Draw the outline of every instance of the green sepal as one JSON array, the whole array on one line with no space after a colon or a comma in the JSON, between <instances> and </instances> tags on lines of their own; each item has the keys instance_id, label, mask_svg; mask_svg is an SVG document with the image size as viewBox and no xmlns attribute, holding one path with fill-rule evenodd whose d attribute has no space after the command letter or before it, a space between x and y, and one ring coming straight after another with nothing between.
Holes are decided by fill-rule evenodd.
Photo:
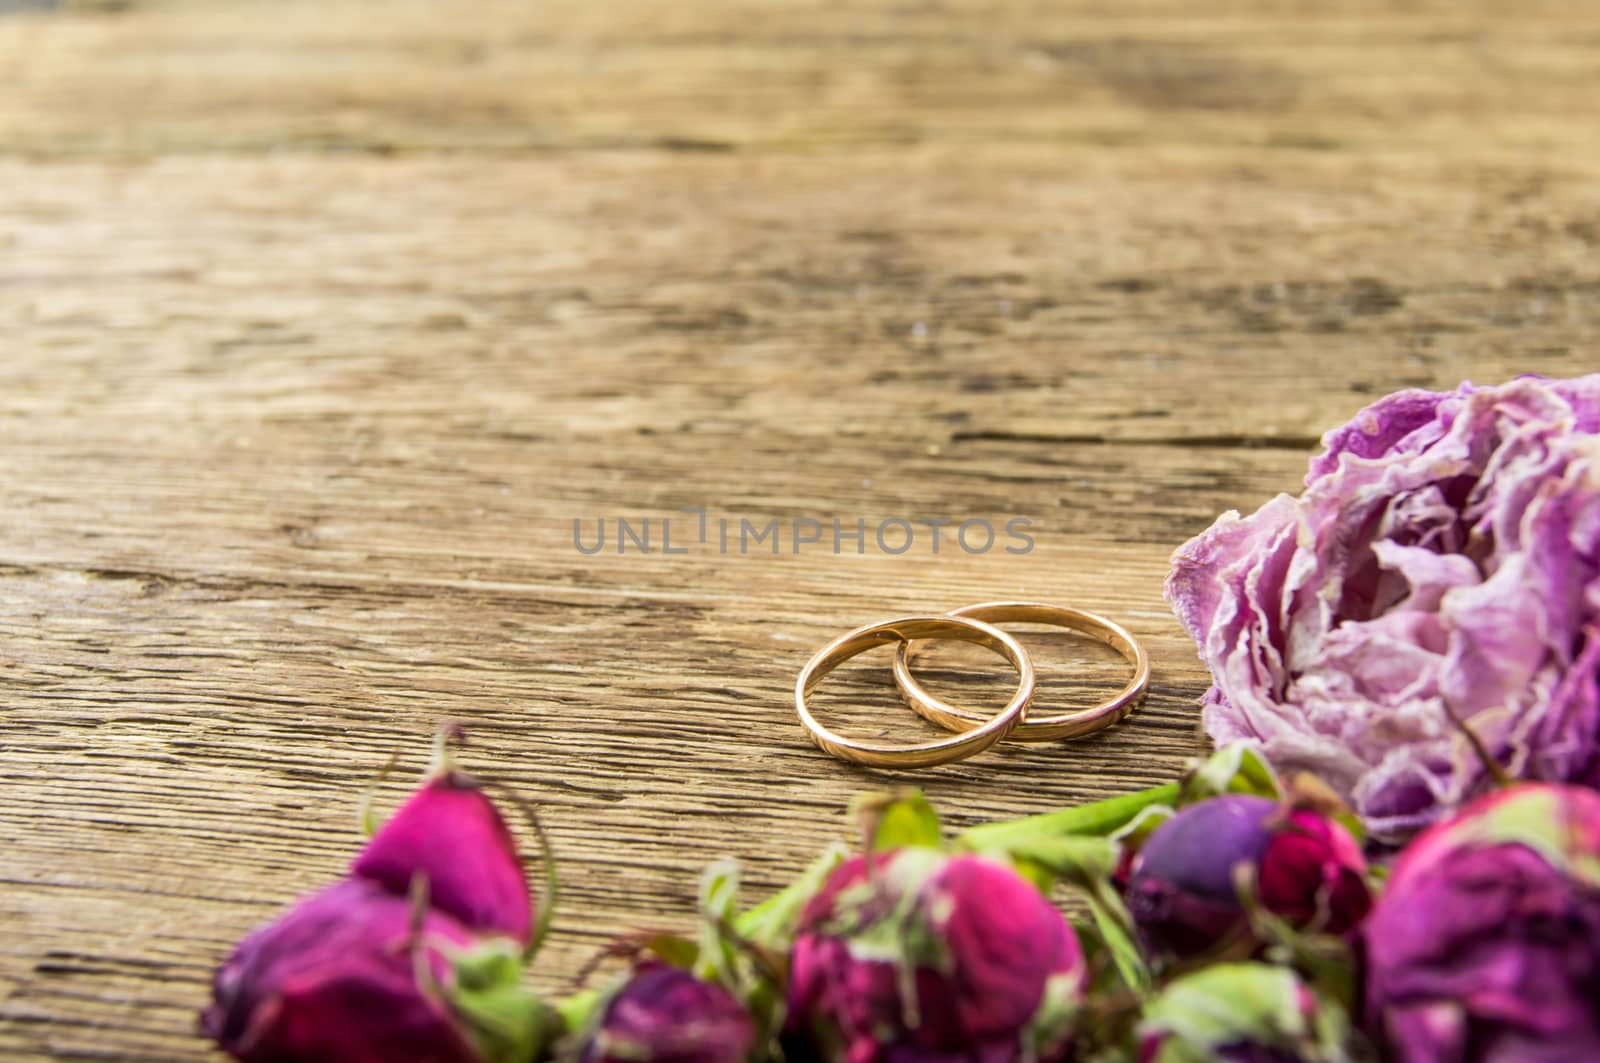
<instances>
[{"instance_id":1,"label":"green sepal","mask_svg":"<svg viewBox=\"0 0 1600 1063\"><path fill-rule=\"evenodd\" d=\"M1349 809L1332 812L1331 818L1346 830L1358 846L1364 846L1367 841L1367 831L1365 823L1357 813Z\"/></svg>"},{"instance_id":2,"label":"green sepal","mask_svg":"<svg viewBox=\"0 0 1600 1063\"><path fill-rule=\"evenodd\" d=\"M1120 857L1120 847L1114 840L1105 837L1064 835L1016 842L1007 853L1015 863L1024 863L1043 868L1075 889L1085 899L1099 937L1126 987L1137 993L1147 990L1152 982L1151 972L1137 944L1133 921L1110 879Z\"/></svg>"},{"instance_id":3,"label":"green sepal","mask_svg":"<svg viewBox=\"0 0 1600 1063\"><path fill-rule=\"evenodd\" d=\"M1151 1063L1210 1063L1218 1058L1215 1051L1223 1046L1250 1043L1284 1050L1309 1063L1344 1063L1348 1058L1349 1024L1342 1007L1320 999L1309 1017L1302 1006L1301 983L1290 969L1259 963L1222 963L1203 968L1176 980L1145 1007L1139 1031L1145 1036L1164 1034Z\"/></svg>"},{"instance_id":4,"label":"green sepal","mask_svg":"<svg viewBox=\"0 0 1600 1063\"><path fill-rule=\"evenodd\" d=\"M360 798L357 809L359 829L363 837L370 838L375 834L383 822L374 808L377 790L392 772L399 760L399 752L390 755L374 777L369 781Z\"/></svg>"},{"instance_id":5,"label":"green sepal","mask_svg":"<svg viewBox=\"0 0 1600 1063\"><path fill-rule=\"evenodd\" d=\"M444 993L450 1006L471 1037L485 1063L532 1063L556 1029L551 1011L537 995L522 985L523 953L518 943L507 938L495 938L460 951L448 951L453 976Z\"/></svg>"},{"instance_id":6,"label":"green sepal","mask_svg":"<svg viewBox=\"0 0 1600 1063\"><path fill-rule=\"evenodd\" d=\"M757 1044L765 1046L760 1058L781 1059L777 1041L784 1024L789 954L802 910L849 854L841 843L833 843L788 887L748 911L738 912L734 903L739 881L735 864L713 866L702 880L701 902L702 916L700 959L692 966L696 976L719 982L738 997L757 1024Z\"/></svg>"},{"instance_id":7,"label":"green sepal","mask_svg":"<svg viewBox=\"0 0 1600 1063\"><path fill-rule=\"evenodd\" d=\"M1094 920L1078 917L1070 921L1083 953L1085 968L1089 976L1085 997L1091 999L1103 999L1125 988L1125 983L1100 936Z\"/></svg>"},{"instance_id":8,"label":"green sepal","mask_svg":"<svg viewBox=\"0 0 1600 1063\"><path fill-rule=\"evenodd\" d=\"M1189 770L1180 783L1180 794L1176 803L1180 807L1224 794L1249 794L1281 801L1284 793L1275 773L1258 748L1249 742L1240 741L1227 744Z\"/></svg>"},{"instance_id":9,"label":"green sepal","mask_svg":"<svg viewBox=\"0 0 1600 1063\"><path fill-rule=\"evenodd\" d=\"M739 988L738 949L729 932L735 930L740 872L738 864L730 859L710 865L702 875L699 890L700 923L697 954L691 970L697 977L733 988Z\"/></svg>"},{"instance_id":10,"label":"green sepal","mask_svg":"<svg viewBox=\"0 0 1600 1063\"><path fill-rule=\"evenodd\" d=\"M859 957L870 954L878 958L914 961L911 966L939 966L944 960L943 942L927 925L926 913L920 908L924 899L923 886L947 860L946 854L924 847L908 847L886 857L867 857L872 861L864 878L840 890L835 896L831 921L822 927L823 931L849 935L853 953ZM878 910L879 914L864 926L859 925L862 909ZM894 898L894 904L887 912L880 910L883 898Z\"/></svg>"},{"instance_id":11,"label":"green sepal","mask_svg":"<svg viewBox=\"0 0 1600 1063\"><path fill-rule=\"evenodd\" d=\"M1360 845L1366 841L1367 834L1364 822L1328 783L1309 772L1301 771L1292 774L1283 786L1282 802L1287 809L1307 809L1337 823Z\"/></svg>"},{"instance_id":12,"label":"green sepal","mask_svg":"<svg viewBox=\"0 0 1600 1063\"><path fill-rule=\"evenodd\" d=\"M1493 798L1494 804L1481 813L1464 815L1440 829L1451 845L1476 847L1512 843L1522 844L1538 853L1553 867L1591 887L1600 885L1600 853L1593 839L1600 835L1600 827L1579 822L1563 801L1560 788L1549 784L1521 784L1502 791Z\"/></svg>"},{"instance_id":13,"label":"green sepal","mask_svg":"<svg viewBox=\"0 0 1600 1063\"><path fill-rule=\"evenodd\" d=\"M524 951L524 963L531 961L548 938L561 897L557 864L553 847L539 820L530 809L524 808L541 849L541 863L544 875L544 887L542 893L536 898L537 916L528 944Z\"/></svg>"},{"instance_id":14,"label":"green sepal","mask_svg":"<svg viewBox=\"0 0 1600 1063\"><path fill-rule=\"evenodd\" d=\"M664 932L651 935L641 943L641 949L672 966L692 970L699 956L700 947L697 942L673 933Z\"/></svg>"},{"instance_id":15,"label":"green sepal","mask_svg":"<svg viewBox=\"0 0 1600 1063\"><path fill-rule=\"evenodd\" d=\"M1176 815L1177 811L1172 805L1151 805L1142 810L1133 820L1112 835L1125 851L1136 853L1150 836L1161 826Z\"/></svg>"},{"instance_id":16,"label":"green sepal","mask_svg":"<svg viewBox=\"0 0 1600 1063\"><path fill-rule=\"evenodd\" d=\"M1357 963L1351 943L1341 936L1301 929L1265 908L1259 897L1254 869L1245 863L1235 869L1234 877L1236 892L1250 924L1251 937L1265 947L1265 956L1275 962L1299 971L1319 997L1335 1001L1348 1010L1357 1007Z\"/></svg>"},{"instance_id":17,"label":"green sepal","mask_svg":"<svg viewBox=\"0 0 1600 1063\"><path fill-rule=\"evenodd\" d=\"M1136 993L1148 991L1152 983L1150 968L1137 944L1132 919L1115 890L1106 883L1097 883L1094 887L1085 890L1087 902L1099 936L1112 959L1116 970L1126 987Z\"/></svg>"},{"instance_id":18,"label":"green sepal","mask_svg":"<svg viewBox=\"0 0 1600 1063\"><path fill-rule=\"evenodd\" d=\"M778 1038L782 1032L786 1002L784 985L769 979L756 980L742 999L747 1011L757 1023L757 1044L768 1046L764 1054L758 1052L758 1058L769 1059L781 1059L781 1053L778 1048Z\"/></svg>"},{"instance_id":19,"label":"green sepal","mask_svg":"<svg viewBox=\"0 0 1600 1063\"><path fill-rule=\"evenodd\" d=\"M561 1036L571 1036L581 1034L589 1030L596 1020L607 998L605 991L594 989L583 989L569 996L556 1001L552 1007Z\"/></svg>"},{"instance_id":20,"label":"green sepal","mask_svg":"<svg viewBox=\"0 0 1600 1063\"><path fill-rule=\"evenodd\" d=\"M908 846L939 847L942 842L942 827L938 814L923 793L913 788L885 793L871 793L859 795L852 801L852 811L864 825L868 848L875 852Z\"/></svg>"},{"instance_id":21,"label":"green sepal","mask_svg":"<svg viewBox=\"0 0 1600 1063\"><path fill-rule=\"evenodd\" d=\"M1031 883L1044 895L1049 896L1058 878L1057 873L1045 864L1017 854L1010 854L1010 862L1019 875Z\"/></svg>"},{"instance_id":22,"label":"green sepal","mask_svg":"<svg viewBox=\"0 0 1600 1063\"><path fill-rule=\"evenodd\" d=\"M1022 1033L1023 1059L1047 1059L1059 1057L1063 1046L1077 1031L1078 1021L1084 1010L1081 978L1079 971L1057 971L1047 977L1039 1002Z\"/></svg>"}]
</instances>

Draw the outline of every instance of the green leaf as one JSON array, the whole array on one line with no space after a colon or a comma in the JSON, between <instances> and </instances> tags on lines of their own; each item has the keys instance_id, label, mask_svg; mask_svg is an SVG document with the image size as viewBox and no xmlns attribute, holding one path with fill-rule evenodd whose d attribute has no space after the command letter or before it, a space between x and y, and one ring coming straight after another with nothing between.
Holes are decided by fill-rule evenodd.
<instances>
[{"instance_id":1,"label":"green leaf","mask_svg":"<svg viewBox=\"0 0 1600 1063\"><path fill-rule=\"evenodd\" d=\"M1031 861L1047 868L1058 877L1074 883L1090 881L1109 877L1116 867L1119 851L1117 844L1110 838L1091 835L1065 835L1056 837L1041 837L1017 840L1003 850L1006 856Z\"/></svg>"},{"instance_id":2,"label":"green leaf","mask_svg":"<svg viewBox=\"0 0 1600 1063\"><path fill-rule=\"evenodd\" d=\"M744 938L769 947L784 947L792 935L795 924L806 902L819 891L832 873L848 856L848 850L841 843L833 843L817 858L798 879L777 894L739 915L734 924L737 931Z\"/></svg>"},{"instance_id":3,"label":"green leaf","mask_svg":"<svg viewBox=\"0 0 1600 1063\"><path fill-rule=\"evenodd\" d=\"M1099 885L1086 892L1086 898L1100 939L1111 956L1115 967L1123 982L1131 991L1140 992L1148 990L1152 983L1152 976L1147 962L1138 946L1130 915L1114 889Z\"/></svg>"},{"instance_id":4,"label":"green leaf","mask_svg":"<svg viewBox=\"0 0 1600 1063\"><path fill-rule=\"evenodd\" d=\"M1279 799L1282 793L1274 772L1256 748L1245 742L1228 744L1191 769L1181 782L1170 783L1088 804L1010 821L980 825L965 831L954 840L959 848L981 851L1008 851L1018 840L1065 835L1112 835L1131 825L1148 808L1157 806L1178 807L1224 793L1249 793Z\"/></svg>"},{"instance_id":5,"label":"green leaf","mask_svg":"<svg viewBox=\"0 0 1600 1063\"><path fill-rule=\"evenodd\" d=\"M450 957L457 987L469 990L478 990L495 987L507 983L520 983L522 969L520 950L508 949L506 939L495 938L461 951L452 953Z\"/></svg>"},{"instance_id":6,"label":"green leaf","mask_svg":"<svg viewBox=\"0 0 1600 1063\"><path fill-rule=\"evenodd\" d=\"M495 939L450 955L454 976L446 994L453 1011L468 1030L483 1059L490 1063L532 1063L553 1031L549 1010L538 997L522 985L522 949L510 939Z\"/></svg>"},{"instance_id":7,"label":"green leaf","mask_svg":"<svg viewBox=\"0 0 1600 1063\"><path fill-rule=\"evenodd\" d=\"M1013 842L1035 838L1074 835L1107 836L1125 826L1147 807L1154 805L1172 805L1178 800L1180 789L1178 782L1167 784L1087 804L1015 820L986 824L969 829L956 838L955 844L962 848L977 851L1006 851Z\"/></svg>"}]
</instances>

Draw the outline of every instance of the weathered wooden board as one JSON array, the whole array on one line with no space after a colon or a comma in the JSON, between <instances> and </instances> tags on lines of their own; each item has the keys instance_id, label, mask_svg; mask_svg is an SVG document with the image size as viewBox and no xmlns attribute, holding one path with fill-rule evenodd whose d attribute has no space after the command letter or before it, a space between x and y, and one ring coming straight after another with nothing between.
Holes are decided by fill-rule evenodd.
<instances>
[{"instance_id":1,"label":"weathered wooden board","mask_svg":"<svg viewBox=\"0 0 1600 1063\"><path fill-rule=\"evenodd\" d=\"M197 4L0 18L0 749L0 1053L7 1058L210 1059L190 1030L210 968L243 931L339 871L355 843L355 802L392 751L414 772L442 720L466 721L469 767L509 783L544 808L569 886L537 984L560 991L593 953L629 927L685 924L698 868L726 854L746 861L752 894L774 888L847 824L848 796L892 780L923 784L957 825L1103 796L1169 777L1197 747L1194 704L1206 677L1160 596L1167 554L1221 512L1294 489L1317 435L1387 389L1600 369L1600 153L1595 140L1600 11L1584 5L1322 5L1230 3L1203 20L1186 4L723 5L637 2L595 5ZM836 632L877 617L1023 595L1082 604L1125 621L1156 658L1150 703L1118 731L1071 747L1012 749L913 776L870 774L824 758L791 722L790 684L807 655ZM882 554L870 537L880 520L1031 519L1032 552ZM828 684L818 706L861 733L916 733L876 657ZM1039 641L1044 701L1082 698L1118 682L1115 659L1059 637ZM576 551L571 522L673 520L677 555ZM791 544L794 519L868 523L866 554ZM781 552L736 552L739 519L785 527ZM939 690L996 703L1005 682L944 675ZM708 510L711 542L689 541L693 506ZM735 522L733 553L716 548L720 516Z\"/></svg>"}]
</instances>

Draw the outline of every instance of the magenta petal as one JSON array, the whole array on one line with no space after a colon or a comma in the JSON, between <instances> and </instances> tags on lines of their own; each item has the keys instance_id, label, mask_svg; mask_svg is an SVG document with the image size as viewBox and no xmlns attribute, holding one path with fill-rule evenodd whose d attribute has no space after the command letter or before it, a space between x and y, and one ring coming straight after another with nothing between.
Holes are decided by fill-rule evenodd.
<instances>
[{"instance_id":1,"label":"magenta petal","mask_svg":"<svg viewBox=\"0 0 1600 1063\"><path fill-rule=\"evenodd\" d=\"M1056 973L1081 971L1084 960L1072 927L1041 897L1036 887L1007 868L982 859L952 858L925 888L923 903L929 928L945 943L954 964L954 979L941 972L921 971L922 978L938 990L923 989L924 1001L948 1000L948 1012L965 1036L979 1042L999 1041L1028 1024L1039 1007L1043 982Z\"/></svg>"},{"instance_id":2,"label":"magenta petal","mask_svg":"<svg viewBox=\"0 0 1600 1063\"><path fill-rule=\"evenodd\" d=\"M1364 410L1347 425L1329 431L1323 436L1324 453L1312 461L1307 483L1336 469L1342 456L1348 454L1360 459L1379 458L1408 442L1412 443L1412 449L1419 449L1412 435L1422 432L1430 443L1440 434L1434 422L1445 395L1424 390L1410 389L1391 394ZM1460 393L1470 392L1470 385L1465 385Z\"/></svg>"},{"instance_id":3,"label":"magenta petal","mask_svg":"<svg viewBox=\"0 0 1600 1063\"><path fill-rule=\"evenodd\" d=\"M722 986L698 979L691 972L657 962L648 962L637 967L628 980L605 1004L598 1024L577 1056L580 1063L743 1063L756 1045L756 1025L739 1001Z\"/></svg>"},{"instance_id":4,"label":"magenta petal","mask_svg":"<svg viewBox=\"0 0 1600 1063\"><path fill-rule=\"evenodd\" d=\"M1419 837L1401 855L1364 928L1366 1020L1373 1034L1387 1043L1388 1056L1403 1063L1466 1063L1477 1060L1556 1061L1600 1059L1600 886L1593 876L1600 850L1600 796L1578 787L1524 785L1496 792Z\"/></svg>"},{"instance_id":5,"label":"magenta petal","mask_svg":"<svg viewBox=\"0 0 1600 1063\"><path fill-rule=\"evenodd\" d=\"M1086 980L1084 957L1070 924L1035 888L1008 866L977 856L946 856L919 848L875 854L872 868L860 856L841 865L803 911L792 956L787 1013L788 1030L824 1058L863 1063L1048 1060L1064 1056Z\"/></svg>"},{"instance_id":6,"label":"magenta petal","mask_svg":"<svg viewBox=\"0 0 1600 1063\"><path fill-rule=\"evenodd\" d=\"M379 829L352 863L351 874L379 883L399 895L407 894L416 875L426 878L430 906L455 918L472 931L502 933L526 944L531 938L534 910L514 840L494 804L473 781L458 773L448 772L427 782Z\"/></svg>"},{"instance_id":7,"label":"magenta petal","mask_svg":"<svg viewBox=\"0 0 1600 1063\"><path fill-rule=\"evenodd\" d=\"M348 879L300 902L277 921L247 937L214 977L214 1004L202 1015L201 1028L234 1058L249 1063L393 1063L397 1060L427 1060L431 1063L475 1063L479 1058L469 1039L438 995L419 985L412 950L423 948L433 977L443 982L449 971L440 947L465 943L469 936L453 919L430 912L421 921L422 943L414 946L414 914L409 901L369 882Z\"/></svg>"}]
</instances>

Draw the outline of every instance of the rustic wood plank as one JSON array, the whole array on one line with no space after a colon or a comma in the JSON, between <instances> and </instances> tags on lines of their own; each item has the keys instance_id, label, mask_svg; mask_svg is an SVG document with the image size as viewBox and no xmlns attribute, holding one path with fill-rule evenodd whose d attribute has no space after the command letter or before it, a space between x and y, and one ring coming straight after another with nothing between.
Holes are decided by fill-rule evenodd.
<instances>
[{"instance_id":1,"label":"rustic wood plank","mask_svg":"<svg viewBox=\"0 0 1600 1063\"><path fill-rule=\"evenodd\" d=\"M1280 0L1231 0L1200 13L1182 0L956 0L840 6L809 0L634 1L596 5L577 0L488 0L456 13L428 3L375 6L363 0L220 4L191 0L139 6L121 16L19 16L0 29L0 78L22 90L0 97L0 135L16 149L48 155L282 150L283 146L381 152L439 149L506 152L649 148L688 151L1030 141L1065 147L1237 144L1311 150L1566 157L1575 134L1600 122L1593 84L1600 12L1581 0L1476 3L1343 0L1312 6Z\"/></svg>"},{"instance_id":2,"label":"rustic wood plank","mask_svg":"<svg viewBox=\"0 0 1600 1063\"><path fill-rule=\"evenodd\" d=\"M975 158L961 148L929 148L817 158L584 157L529 161L171 160L138 167L12 164L0 169L8 261L6 326L32 335L50 356L7 363L0 406L80 438L58 415L125 418L159 439L181 424L300 423L311 429L412 425L478 440L679 433L883 434L935 444L1003 436L1166 441L1272 439L1297 449L1373 395L1396 385L1452 385L1467 376L1502 377L1528 364L1575 373L1591 363L1582 341L1594 335L1599 201L1590 160L1458 170L1456 163L1288 156L1253 174L1248 152L1103 153L1084 160L1039 148L996 147ZM1196 385L1226 401L1192 402Z\"/></svg>"},{"instance_id":3,"label":"rustic wood plank","mask_svg":"<svg viewBox=\"0 0 1600 1063\"><path fill-rule=\"evenodd\" d=\"M1512 5L1227 5L1227 16L1197 21L1184 3L870 6L843 16L824 6L633 3L480 4L466 21L427 5L180 4L0 19L0 449L0 653L8 675L0 753L0 1053L7 1058L210 1059L189 1028L210 968L243 931L339 871L355 843L354 802L392 751L413 771L440 721L466 721L469 763L543 805L570 888L536 984L557 991L613 936L634 926L684 924L699 867L726 854L746 861L752 894L776 887L827 840L845 835L848 796L899 777L858 771L814 752L790 720L789 685L811 650L841 629L882 616L1011 595L1074 601L1124 620L1157 661L1150 703L1116 732L1068 748L1008 750L915 776L958 825L1081 801L1167 778L1196 746L1194 702L1205 676L1159 595L1167 554L1220 512L1294 489L1317 434L1384 390L1594 369L1600 279L1592 8ZM581 555L572 520L687 521L691 506L737 521L1029 518L1030 554L803 550ZM862 733L913 727L872 659L827 686L819 707ZM1117 681L1117 663L1069 638L1038 638L1045 700L1080 698ZM976 655L930 660L940 690L994 702L1005 685Z\"/></svg>"}]
</instances>

